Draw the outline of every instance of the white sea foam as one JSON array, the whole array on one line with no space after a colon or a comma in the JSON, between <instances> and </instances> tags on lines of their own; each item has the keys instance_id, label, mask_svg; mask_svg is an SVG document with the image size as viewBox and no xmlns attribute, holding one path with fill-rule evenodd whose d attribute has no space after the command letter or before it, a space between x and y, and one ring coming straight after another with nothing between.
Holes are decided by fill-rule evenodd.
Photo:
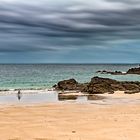
<instances>
[{"instance_id":1,"label":"white sea foam","mask_svg":"<svg viewBox=\"0 0 140 140\"><path fill-rule=\"evenodd\" d=\"M50 93L55 92L53 88L51 89L24 89L22 90L21 88L20 92L23 94L35 94L46 93ZM18 92L18 90L16 89L10 89L8 90L2 90L0 91L0 95L14 94L17 94Z\"/></svg>"}]
</instances>

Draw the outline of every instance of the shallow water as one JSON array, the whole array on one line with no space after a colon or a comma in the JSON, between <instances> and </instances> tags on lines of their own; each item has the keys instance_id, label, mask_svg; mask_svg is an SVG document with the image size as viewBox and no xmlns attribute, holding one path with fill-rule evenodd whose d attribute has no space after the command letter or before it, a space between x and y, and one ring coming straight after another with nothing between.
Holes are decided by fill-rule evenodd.
<instances>
[{"instance_id":1,"label":"shallow water","mask_svg":"<svg viewBox=\"0 0 140 140\"><path fill-rule=\"evenodd\" d=\"M89 96L78 96L76 100L72 99L68 100L69 99L59 100L58 93L54 91L48 91L50 92L45 92L37 93L39 92L29 93L23 93L21 99L22 100L18 100L17 94L16 93L8 94L0 94L0 105L30 105L46 103L82 103L80 104L86 103L98 105L106 105L123 104L140 104L140 99L135 98L121 97L122 98L110 97L102 98L97 100L93 98L93 100L89 100L88 97Z\"/></svg>"},{"instance_id":2,"label":"shallow water","mask_svg":"<svg viewBox=\"0 0 140 140\"><path fill-rule=\"evenodd\" d=\"M59 81L66 79L73 78L74 78L79 82L89 82L92 77L97 76L106 77L118 80L125 81L140 81L140 76L138 75L120 75L122 76L117 75L101 74L95 72L99 70L121 71L125 72L130 68L134 67L138 67L138 65L130 65L126 64L122 65L118 64L91 64L84 65L80 64L75 65L69 64L64 65L60 64L54 65L56 64L40 64L22 65L18 65L12 64L8 65L4 64L0 64L0 89L12 89L19 88L23 89L34 88L32 89L41 88L50 88Z\"/></svg>"},{"instance_id":3,"label":"shallow water","mask_svg":"<svg viewBox=\"0 0 140 140\"><path fill-rule=\"evenodd\" d=\"M23 93L20 100L19 101L16 93L14 94L12 94L0 95L0 104L29 104L44 103L53 103L62 102L71 101L75 101L79 103L81 102L82 103L87 101L87 97L85 96L80 96L75 100L64 100L59 101L58 94L57 92L53 91L52 92L36 93L31 93L33 94L29 93L30 94L26 93L26 94Z\"/></svg>"}]
</instances>

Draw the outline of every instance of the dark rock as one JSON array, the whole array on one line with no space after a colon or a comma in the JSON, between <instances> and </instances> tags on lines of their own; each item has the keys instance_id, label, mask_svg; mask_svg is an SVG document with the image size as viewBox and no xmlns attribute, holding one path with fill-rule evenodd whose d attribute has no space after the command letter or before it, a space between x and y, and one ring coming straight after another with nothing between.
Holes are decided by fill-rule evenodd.
<instances>
[{"instance_id":1,"label":"dark rock","mask_svg":"<svg viewBox=\"0 0 140 140\"><path fill-rule=\"evenodd\" d=\"M114 71L109 71L105 70L101 71L100 70L95 73L107 74L116 75L121 75L132 74L136 74L140 75L140 67L136 68L133 68L129 69L126 73L120 72L122 71L118 71L112 72Z\"/></svg>"},{"instance_id":2,"label":"dark rock","mask_svg":"<svg viewBox=\"0 0 140 140\"><path fill-rule=\"evenodd\" d=\"M58 87L57 86L56 83L53 87L54 88Z\"/></svg>"},{"instance_id":3,"label":"dark rock","mask_svg":"<svg viewBox=\"0 0 140 140\"><path fill-rule=\"evenodd\" d=\"M83 91L81 92L87 91L87 86L88 88L89 83L86 83L82 84L78 84L76 89L79 91Z\"/></svg>"},{"instance_id":4,"label":"dark rock","mask_svg":"<svg viewBox=\"0 0 140 140\"><path fill-rule=\"evenodd\" d=\"M89 90L85 91L91 94L102 94L108 92L112 92L114 91L110 88L109 84L105 83L101 83L103 84L90 84L88 85L88 89Z\"/></svg>"},{"instance_id":5,"label":"dark rock","mask_svg":"<svg viewBox=\"0 0 140 140\"><path fill-rule=\"evenodd\" d=\"M114 71L108 71L104 70L102 71L97 71L96 73L106 74L117 75L124 75L127 74L120 71L118 71L112 72Z\"/></svg>"},{"instance_id":6,"label":"dark rock","mask_svg":"<svg viewBox=\"0 0 140 140\"><path fill-rule=\"evenodd\" d=\"M97 83L101 84L102 83L115 84L117 83L117 81L112 79L107 78L103 78L99 77L95 76L97 77L93 77L90 82L92 84L96 84L94 83L98 84Z\"/></svg>"},{"instance_id":7,"label":"dark rock","mask_svg":"<svg viewBox=\"0 0 140 140\"><path fill-rule=\"evenodd\" d=\"M101 71L100 70L95 73L108 74L111 72L105 70Z\"/></svg>"},{"instance_id":8,"label":"dark rock","mask_svg":"<svg viewBox=\"0 0 140 140\"><path fill-rule=\"evenodd\" d=\"M132 68L127 71L127 74L136 74L140 75L140 67L136 68Z\"/></svg>"},{"instance_id":9,"label":"dark rock","mask_svg":"<svg viewBox=\"0 0 140 140\"><path fill-rule=\"evenodd\" d=\"M96 71L96 73L101 73L103 71L98 70L100 71Z\"/></svg>"},{"instance_id":10,"label":"dark rock","mask_svg":"<svg viewBox=\"0 0 140 140\"><path fill-rule=\"evenodd\" d=\"M76 80L72 79L61 81L56 85L55 89L62 90L74 90L78 91L76 90L83 92L91 94L101 94L106 93L113 94L115 90L116 91L133 91L133 92L135 91L140 92L140 82L133 82L121 81L117 81L112 79L106 78L97 77L93 77L89 83L84 83L82 84L77 82Z\"/></svg>"},{"instance_id":11,"label":"dark rock","mask_svg":"<svg viewBox=\"0 0 140 140\"><path fill-rule=\"evenodd\" d=\"M74 79L68 79L70 80L66 80L58 82L57 86L55 88L59 90L76 90L77 88L78 82Z\"/></svg>"},{"instance_id":12,"label":"dark rock","mask_svg":"<svg viewBox=\"0 0 140 140\"><path fill-rule=\"evenodd\" d=\"M11 91L8 89L0 89L0 93L2 91Z\"/></svg>"},{"instance_id":13,"label":"dark rock","mask_svg":"<svg viewBox=\"0 0 140 140\"><path fill-rule=\"evenodd\" d=\"M112 83L116 84L117 82L118 81L107 78L103 78L96 77L92 78L90 82L87 86L87 90L84 92L87 92L91 94L100 94L108 92L113 92L113 90L111 86L111 84L114 84Z\"/></svg>"},{"instance_id":14,"label":"dark rock","mask_svg":"<svg viewBox=\"0 0 140 140\"><path fill-rule=\"evenodd\" d=\"M122 73L121 71L114 71L116 72L112 72L109 74L116 75L126 75L126 73Z\"/></svg>"},{"instance_id":15,"label":"dark rock","mask_svg":"<svg viewBox=\"0 0 140 140\"><path fill-rule=\"evenodd\" d=\"M121 91L125 91L125 86L124 88L121 82L116 83L118 84L111 84L112 89L115 91L118 91L116 90Z\"/></svg>"},{"instance_id":16,"label":"dark rock","mask_svg":"<svg viewBox=\"0 0 140 140\"><path fill-rule=\"evenodd\" d=\"M123 82L122 84L125 90L135 90L140 91L140 85L135 84L137 83L131 82L133 83L129 82Z\"/></svg>"}]
</instances>

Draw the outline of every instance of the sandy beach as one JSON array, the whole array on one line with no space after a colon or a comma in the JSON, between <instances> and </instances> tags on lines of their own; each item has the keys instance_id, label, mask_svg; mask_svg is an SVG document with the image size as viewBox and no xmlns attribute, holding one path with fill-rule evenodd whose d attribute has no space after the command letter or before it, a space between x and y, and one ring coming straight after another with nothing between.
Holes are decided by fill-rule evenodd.
<instances>
[{"instance_id":1,"label":"sandy beach","mask_svg":"<svg viewBox=\"0 0 140 140\"><path fill-rule=\"evenodd\" d=\"M0 140L140 140L140 48L140 0L61 0L0 0Z\"/></svg>"},{"instance_id":2,"label":"sandy beach","mask_svg":"<svg viewBox=\"0 0 140 140\"><path fill-rule=\"evenodd\" d=\"M17 106L19 105L2 106L1 104L0 111L0 139L5 140L94 140L131 140L136 139L134 140L139 140L140 136L139 132L140 126L140 103L138 102L140 99L140 94L125 95L120 92L118 92L113 95L104 94L104 96L109 97L109 100L114 100L108 104L108 101L104 101L104 104L100 104L101 101L96 101L96 103L83 103L85 104L67 102L59 103L54 103L25 106L26 105Z\"/></svg>"}]
</instances>

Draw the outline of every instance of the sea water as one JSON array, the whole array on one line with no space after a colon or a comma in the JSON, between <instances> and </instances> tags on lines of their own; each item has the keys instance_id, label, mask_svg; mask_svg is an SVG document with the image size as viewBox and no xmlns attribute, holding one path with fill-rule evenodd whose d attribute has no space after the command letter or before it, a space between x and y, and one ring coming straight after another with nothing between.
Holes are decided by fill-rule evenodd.
<instances>
[{"instance_id":1,"label":"sea water","mask_svg":"<svg viewBox=\"0 0 140 140\"><path fill-rule=\"evenodd\" d=\"M138 67L138 64L0 64L0 89L18 89L16 88L25 89L48 88L50 88L58 82L58 81L66 79L74 78L79 82L89 82L92 77L97 76L110 78L122 81L140 81L140 75L118 75L102 74L96 73L96 71L101 70L120 71L125 72L130 68L134 67Z\"/></svg>"}]
</instances>

